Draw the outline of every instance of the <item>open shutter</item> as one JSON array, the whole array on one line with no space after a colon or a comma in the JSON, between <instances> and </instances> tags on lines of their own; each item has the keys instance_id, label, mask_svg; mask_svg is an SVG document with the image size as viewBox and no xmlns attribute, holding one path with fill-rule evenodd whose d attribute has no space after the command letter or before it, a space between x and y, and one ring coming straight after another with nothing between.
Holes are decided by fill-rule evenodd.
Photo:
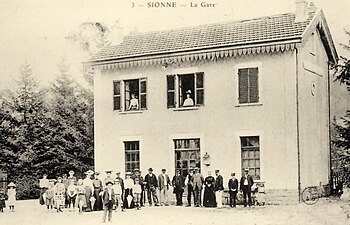
<instances>
[{"instance_id":1,"label":"open shutter","mask_svg":"<svg viewBox=\"0 0 350 225\"><path fill-rule=\"evenodd\" d=\"M116 110L120 110L121 103L120 90L121 89L120 86L121 82L119 81L113 81L113 109Z\"/></svg>"},{"instance_id":2,"label":"open shutter","mask_svg":"<svg viewBox=\"0 0 350 225\"><path fill-rule=\"evenodd\" d=\"M140 108L143 109L147 109L147 87L146 78L143 78L139 80L140 84L139 82L140 92Z\"/></svg>"},{"instance_id":3,"label":"open shutter","mask_svg":"<svg viewBox=\"0 0 350 225\"><path fill-rule=\"evenodd\" d=\"M255 103L259 102L259 94L258 77L258 68L249 68L249 72L248 70L249 76L249 102L251 103Z\"/></svg>"},{"instance_id":4,"label":"open shutter","mask_svg":"<svg viewBox=\"0 0 350 225\"><path fill-rule=\"evenodd\" d=\"M195 102L196 100L195 104L198 105L203 105L204 103L204 73L202 72L200 73L196 73L195 81L196 87L195 85L196 92L195 97L196 95Z\"/></svg>"},{"instance_id":5,"label":"open shutter","mask_svg":"<svg viewBox=\"0 0 350 225\"><path fill-rule=\"evenodd\" d=\"M175 75L167 75L167 108L174 108L175 106Z\"/></svg>"},{"instance_id":6,"label":"open shutter","mask_svg":"<svg viewBox=\"0 0 350 225\"><path fill-rule=\"evenodd\" d=\"M248 69L239 69L238 72L238 76L239 96L239 103L241 104L248 103Z\"/></svg>"}]
</instances>

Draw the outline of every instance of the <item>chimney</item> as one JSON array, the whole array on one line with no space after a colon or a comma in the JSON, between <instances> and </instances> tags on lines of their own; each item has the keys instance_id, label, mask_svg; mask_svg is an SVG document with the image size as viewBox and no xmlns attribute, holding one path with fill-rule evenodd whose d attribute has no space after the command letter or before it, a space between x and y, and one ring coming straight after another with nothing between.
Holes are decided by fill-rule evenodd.
<instances>
[{"instance_id":1,"label":"chimney","mask_svg":"<svg viewBox=\"0 0 350 225\"><path fill-rule=\"evenodd\" d=\"M295 22L302 22L307 20L308 16L308 3L304 0L296 0L295 5L296 3L295 18Z\"/></svg>"}]
</instances>

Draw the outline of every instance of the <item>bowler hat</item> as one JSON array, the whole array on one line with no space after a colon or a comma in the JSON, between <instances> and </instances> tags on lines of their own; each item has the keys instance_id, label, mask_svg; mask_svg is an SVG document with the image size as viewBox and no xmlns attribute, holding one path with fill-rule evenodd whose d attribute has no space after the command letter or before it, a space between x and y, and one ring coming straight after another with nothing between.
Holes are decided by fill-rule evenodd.
<instances>
[{"instance_id":1,"label":"bowler hat","mask_svg":"<svg viewBox=\"0 0 350 225\"><path fill-rule=\"evenodd\" d=\"M249 169L247 168L244 169L245 172L249 172Z\"/></svg>"},{"instance_id":2,"label":"bowler hat","mask_svg":"<svg viewBox=\"0 0 350 225\"><path fill-rule=\"evenodd\" d=\"M106 170L105 173L108 173L106 174L111 173L112 173L112 170Z\"/></svg>"},{"instance_id":3,"label":"bowler hat","mask_svg":"<svg viewBox=\"0 0 350 225\"><path fill-rule=\"evenodd\" d=\"M215 169L215 173L217 173L221 171L217 169L216 171Z\"/></svg>"},{"instance_id":4,"label":"bowler hat","mask_svg":"<svg viewBox=\"0 0 350 225\"><path fill-rule=\"evenodd\" d=\"M108 182L107 180L106 185L110 184L113 185L113 182L109 181Z\"/></svg>"},{"instance_id":5,"label":"bowler hat","mask_svg":"<svg viewBox=\"0 0 350 225\"><path fill-rule=\"evenodd\" d=\"M165 173L166 169L165 170L163 167L162 172L164 171Z\"/></svg>"},{"instance_id":6,"label":"bowler hat","mask_svg":"<svg viewBox=\"0 0 350 225\"><path fill-rule=\"evenodd\" d=\"M235 176L235 173L231 173L231 176Z\"/></svg>"},{"instance_id":7,"label":"bowler hat","mask_svg":"<svg viewBox=\"0 0 350 225\"><path fill-rule=\"evenodd\" d=\"M151 168L149 168L148 171L153 171L153 169Z\"/></svg>"}]
</instances>

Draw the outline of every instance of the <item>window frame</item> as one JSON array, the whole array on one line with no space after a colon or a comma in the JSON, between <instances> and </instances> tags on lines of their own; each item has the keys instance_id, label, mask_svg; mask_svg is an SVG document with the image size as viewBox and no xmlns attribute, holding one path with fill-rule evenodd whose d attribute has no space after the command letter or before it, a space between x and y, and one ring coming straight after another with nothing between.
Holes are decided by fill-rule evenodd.
<instances>
[{"instance_id":1,"label":"window frame","mask_svg":"<svg viewBox=\"0 0 350 225\"><path fill-rule=\"evenodd\" d=\"M113 80L113 111L117 111L121 113L134 113L141 112L148 109L147 104L148 89L147 78L148 77L144 77L138 76L140 77L129 77L121 78L117 80ZM126 90L125 86L125 82L131 81L133 80L138 80L139 89L138 96L139 109L135 110L128 110L126 107L126 96L125 94ZM119 82L120 86L120 91L118 96L115 95L114 90L114 83L116 83ZM119 109L115 109L115 104L114 99L117 97L121 98L120 99L120 105ZM141 100L142 96L146 96L146 104L144 107L142 104ZM142 82L145 82L145 91L143 92L142 93L141 88Z\"/></svg>"},{"instance_id":2,"label":"window frame","mask_svg":"<svg viewBox=\"0 0 350 225\"><path fill-rule=\"evenodd\" d=\"M240 136L240 142L241 160L241 170L243 174L243 170L247 168L243 166L245 160L246 161L248 162L248 168L249 170L252 169L256 170L259 169L259 176L257 179L256 172L254 172L254 175L250 174L251 175L252 175L254 180L261 180L261 165L260 148L261 150L260 141L260 137L256 135L252 136ZM243 146L242 143L242 139L245 138L256 138L257 136L259 143L260 144L256 147L257 146ZM249 161L251 160L254 160L254 165L253 167L249 165ZM248 157L246 158L243 153L244 151L248 152ZM252 159L250 156L250 152L253 152L254 156ZM259 153L259 158L256 157L256 156L257 148ZM257 166L256 161L257 160L259 160L259 167Z\"/></svg>"},{"instance_id":3,"label":"window frame","mask_svg":"<svg viewBox=\"0 0 350 225\"><path fill-rule=\"evenodd\" d=\"M205 73L204 71L200 71L196 71L176 73L171 73L166 75L166 79L167 105L167 109L172 109L176 111L196 109L205 105ZM192 75L194 76L193 81L194 79L194 90L192 90L192 98L194 101L194 105L192 106L182 106L180 100L180 80L181 76L185 76L186 75ZM169 77L174 77L174 89L169 89L168 81ZM203 94L203 102L202 104L198 104L198 96L197 92L202 90ZM197 82L198 74L202 74L202 87L197 87ZM172 106L169 105L169 93L173 93L174 97L174 105Z\"/></svg>"},{"instance_id":4,"label":"window frame","mask_svg":"<svg viewBox=\"0 0 350 225\"><path fill-rule=\"evenodd\" d=\"M127 164L136 164L139 166L137 167L137 166L133 169L137 168L140 169L141 171L141 141L139 140L123 140L123 144L124 160L124 172L134 172L132 170L128 171L127 166ZM133 142L138 142L138 149L136 150L127 150L126 148L126 144L128 143L132 143ZM138 154L138 161L136 160L127 160L127 153L134 153Z\"/></svg>"},{"instance_id":5,"label":"window frame","mask_svg":"<svg viewBox=\"0 0 350 225\"><path fill-rule=\"evenodd\" d=\"M236 107L253 106L258 106L263 105L263 79L264 69L261 61L257 61L253 62L241 63L235 65L234 68L234 104ZM242 69L246 69L249 68L257 68L258 70L258 102L254 103L249 103L251 102L245 103L240 103L239 100L239 70Z\"/></svg>"}]
</instances>

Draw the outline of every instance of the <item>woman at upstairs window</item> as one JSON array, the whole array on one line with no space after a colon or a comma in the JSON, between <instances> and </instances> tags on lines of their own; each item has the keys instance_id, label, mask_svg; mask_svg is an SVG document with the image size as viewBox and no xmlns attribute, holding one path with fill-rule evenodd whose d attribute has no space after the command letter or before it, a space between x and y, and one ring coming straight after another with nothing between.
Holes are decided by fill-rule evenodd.
<instances>
[{"instance_id":1,"label":"woman at upstairs window","mask_svg":"<svg viewBox=\"0 0 350 225\"><path fill-rule=\"evenodd\" d=\"M186 91L186 98L183 104L183 108L184 107L194 106L194 103L192 98L191 97L191 90L187 90L189 91Z\"/></svg>"},{"instance_id":2,"label":"woman at upstairs window","mask_svg":"<svg viewBox=\"0 0 350 225\"><path fill-rule=\"evenodd\" d=\"M131 96L130 104L128 110L138 110L139 108L139 106L138 99L136 98L134 93L132 93Z\"/></svg>"}]
</instances>

